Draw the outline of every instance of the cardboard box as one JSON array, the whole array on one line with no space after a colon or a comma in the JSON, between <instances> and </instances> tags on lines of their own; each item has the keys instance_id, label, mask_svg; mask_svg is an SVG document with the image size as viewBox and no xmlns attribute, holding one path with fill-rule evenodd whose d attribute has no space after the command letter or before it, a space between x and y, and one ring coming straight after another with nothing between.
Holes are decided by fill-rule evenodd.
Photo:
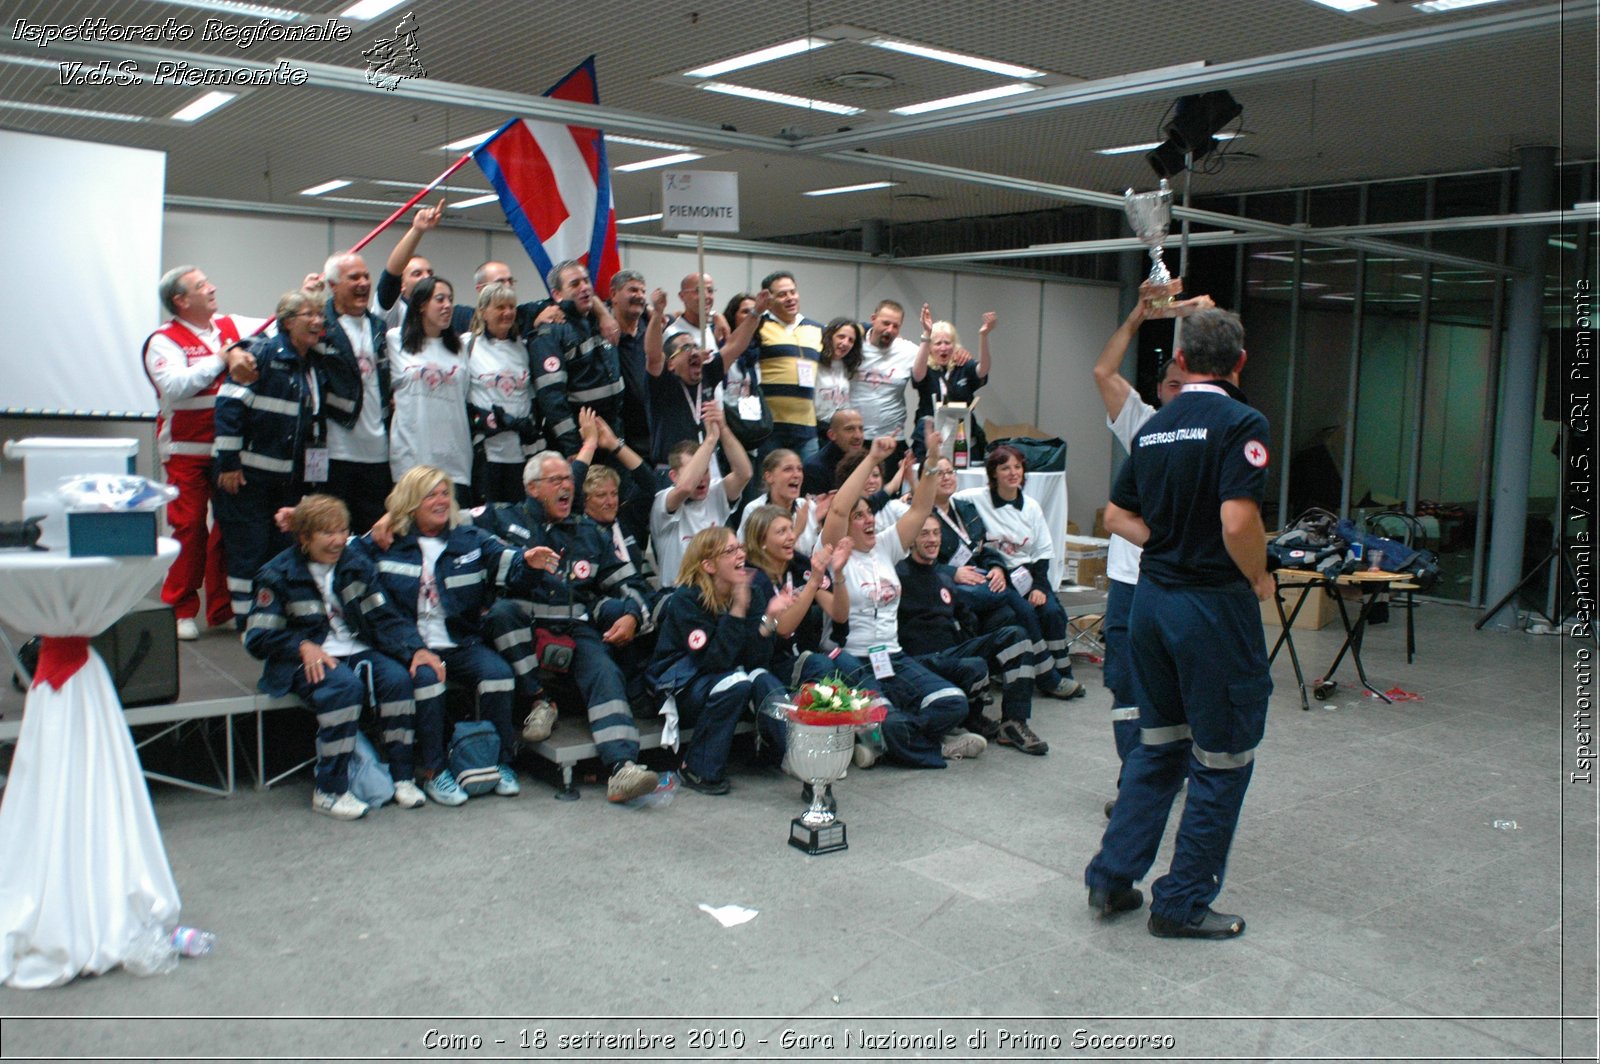
<instances>
[{"instance_id":1,"label":"cardboard box","mask_svg":"<svg viewBox=\"0 0 1600 1064\"><path fill-rule=\"evenodd\" d=\"M1070 520L1067 522L1066 533L1070 536L1076 536L1081 535L1081 530L1075 521Z\"/></svg>"},{"instance_id":2,"label":"cardboard box","mask_svg":"<svg viewBox=\"0 0 1600 1064\"><path fill-rule=\"evenodd\" d=\"M1317 587L1307 592L1307 599L1295 619L1292 627L1297 630L1316 630L1338 622L1337 605L1323 587ZM1280 630L1281 624L1275 604L1270 600L1260 603L1263 624L1267 627ZM1301 592L1299 588L1286 585L1282 588L1285 616L1293 610Z\"/></svg>"},{"instance_id":3,"label":"cardboard box","mask_svg":"<svg viewBox=\"0 0 1600 1064\"><path fill-rule=\"evenodd\" d=\"M1069 581L1080 586L1094 588L1097 578L1106 578L1106 558L1083 558L1067 563L1068 577Z\"/></svg>"},{"instance_id":4,"label":"cardboard box","mask_svg":"<svg viewBox=\"0 0 1600 1064\"><path fill-rule=\"evenodd\" d=\"M1105 516L1106 508L1103 506L1096 509L1091 535L1098 538L1107 538L1109 533L1105 525Z\"/></svg>"},{"instance_id":5,"label":"cardboard box","mask_svg":"<svg viewBox=\"0 0 1600 1064\"><path fill-rule=\"evenodd\" d=\"M67 512L68 553L72 556L151 556L156 553L158 510L121 512Z\"/></svg>"},{"instance_id":6,"label":"cardboard box","mask_svg":"<svg viewBox=\"0 0 1600 1064\"><path fill-rule=\"evenodd\" d=\"M1014 437L1022 437L1036 439L1050 439L1051 435L1028 423L1006 424L997 424L985 419L984 428L986 437L991 441Z\"/></svg>"}]
</instances>

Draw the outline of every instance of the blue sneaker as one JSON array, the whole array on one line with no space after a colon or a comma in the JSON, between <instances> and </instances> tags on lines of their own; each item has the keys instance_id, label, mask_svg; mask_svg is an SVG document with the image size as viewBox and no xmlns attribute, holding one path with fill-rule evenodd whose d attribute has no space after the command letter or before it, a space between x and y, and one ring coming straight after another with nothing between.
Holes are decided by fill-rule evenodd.
<instances>
[{"instance_id":1,"label":"blue sneaker","mask_svg":"<svg viewBox=\"0 0 1600 1064\"><path fill-rule=\"evenodd\" d=\"M443 806L459 806L467 801L468 795L459 785L452 774L448 769L441 769L434 777L424 783L423 789L428 799Z\"/></svg>"},{"instance_id":2,"label":"blue sneaker","mask_svg":"<svg viewBox=\"0 0 1600 1064\"><path fill-rule=\"evenodd\" d=\"M507 764L500 764L498 767L500 778L494 789L494 794L502 796L515 796L520 794L520 785L512 767Z\"/></svg>"}]
</instances>

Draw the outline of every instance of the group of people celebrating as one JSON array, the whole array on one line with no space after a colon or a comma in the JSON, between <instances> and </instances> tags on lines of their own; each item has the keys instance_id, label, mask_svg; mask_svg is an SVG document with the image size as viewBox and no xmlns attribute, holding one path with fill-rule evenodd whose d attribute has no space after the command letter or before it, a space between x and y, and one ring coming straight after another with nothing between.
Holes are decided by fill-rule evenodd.
<instances>
[{"instance_id":1,"label":"group of people celebrating","mask_svg":"<svg viewBox=\"0 0 1600 1064\"><path fill-rule=\"evenodd\" d=\"M522 302L507 264L487 261L476 271L477 299L467 306L415 251L439 215L421 210L375 282L359 254L337 255L280 301L269 323L218 314L215 288L195 265L165 274L159 293L172 318L147 340L143 361L163 404L158 438L168 478L181 492L168 512L181 552L163 588L185 639L198 637L202 593L208 623L242 627L246 649L265 662L262 689L297 696L317 715L315 811L349 820L368 810L350 791L349 764L364 711L371 706L399 806L461 805L469 798L446 762L451 715L491 721L500 741L496 794L518 794L518 747L547 740L562 710L585 716L616 803L653 792L660 778L641 762L637 716L677 715L686 735L678 770L685 786L712 795L730 791L729 751L740 722L762 703L828 675L881 692L890 706L877 743L860 745L855 760L932 767L982 752L991 740L1035 756L1048 750L1028 724L1033 694L1076 698L1064 614L1047 577L1054 542L1037 503L1025 495L1023 455L1003 446L985 455L986 485L958 492L951 450L934 425L939 404L968 400L988 380L993 313L983 316L977 357L924 305L920 343L900 338L903 308L885 299L865 323L841 316L825 326L800 314L794 275L780 270L718 312L710 276L685 277L679 314L633 270L612 277L610 304L598 299L583 263L560 263L546 279L552 299ZM760 756L782 763L784 731L765 716L756 743ZM991 678L1001 689L999 719L984 713Z\"/></svg>"}]
</instances>

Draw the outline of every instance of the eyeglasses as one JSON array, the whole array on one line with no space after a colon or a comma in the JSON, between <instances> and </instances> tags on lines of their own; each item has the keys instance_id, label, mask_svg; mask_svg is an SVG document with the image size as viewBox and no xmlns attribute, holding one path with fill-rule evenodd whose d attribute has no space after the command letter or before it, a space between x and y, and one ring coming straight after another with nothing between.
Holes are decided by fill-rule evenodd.
<instances>
[{"instance_id":1,"label":"eyeglasses","mask_svg":"<svg viewBox=\"0 0 1600 1064\"><path fill-rule=\"evenodd\" d=\"M737 545L724 548L718 554L729 557L747 554L746 548L742 545Z\"/></svg>"}]
</instances>

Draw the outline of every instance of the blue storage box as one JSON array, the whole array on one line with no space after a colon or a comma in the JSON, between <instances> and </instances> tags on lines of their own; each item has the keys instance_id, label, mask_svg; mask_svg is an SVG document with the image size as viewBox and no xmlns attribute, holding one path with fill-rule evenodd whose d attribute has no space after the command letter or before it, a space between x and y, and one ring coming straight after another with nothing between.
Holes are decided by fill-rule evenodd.
<instances>
[{"instance_id":1,"label":"blue storage box","mask_svg":"<svg viewBox=\"0 0 1600 1064\"><path fill-rule=\"evenodd\" d=\"M157 549L157 510L121 512L67 512L67 522L69 555L74 556L153 556Z\"/></svg>"}]
</instances>

